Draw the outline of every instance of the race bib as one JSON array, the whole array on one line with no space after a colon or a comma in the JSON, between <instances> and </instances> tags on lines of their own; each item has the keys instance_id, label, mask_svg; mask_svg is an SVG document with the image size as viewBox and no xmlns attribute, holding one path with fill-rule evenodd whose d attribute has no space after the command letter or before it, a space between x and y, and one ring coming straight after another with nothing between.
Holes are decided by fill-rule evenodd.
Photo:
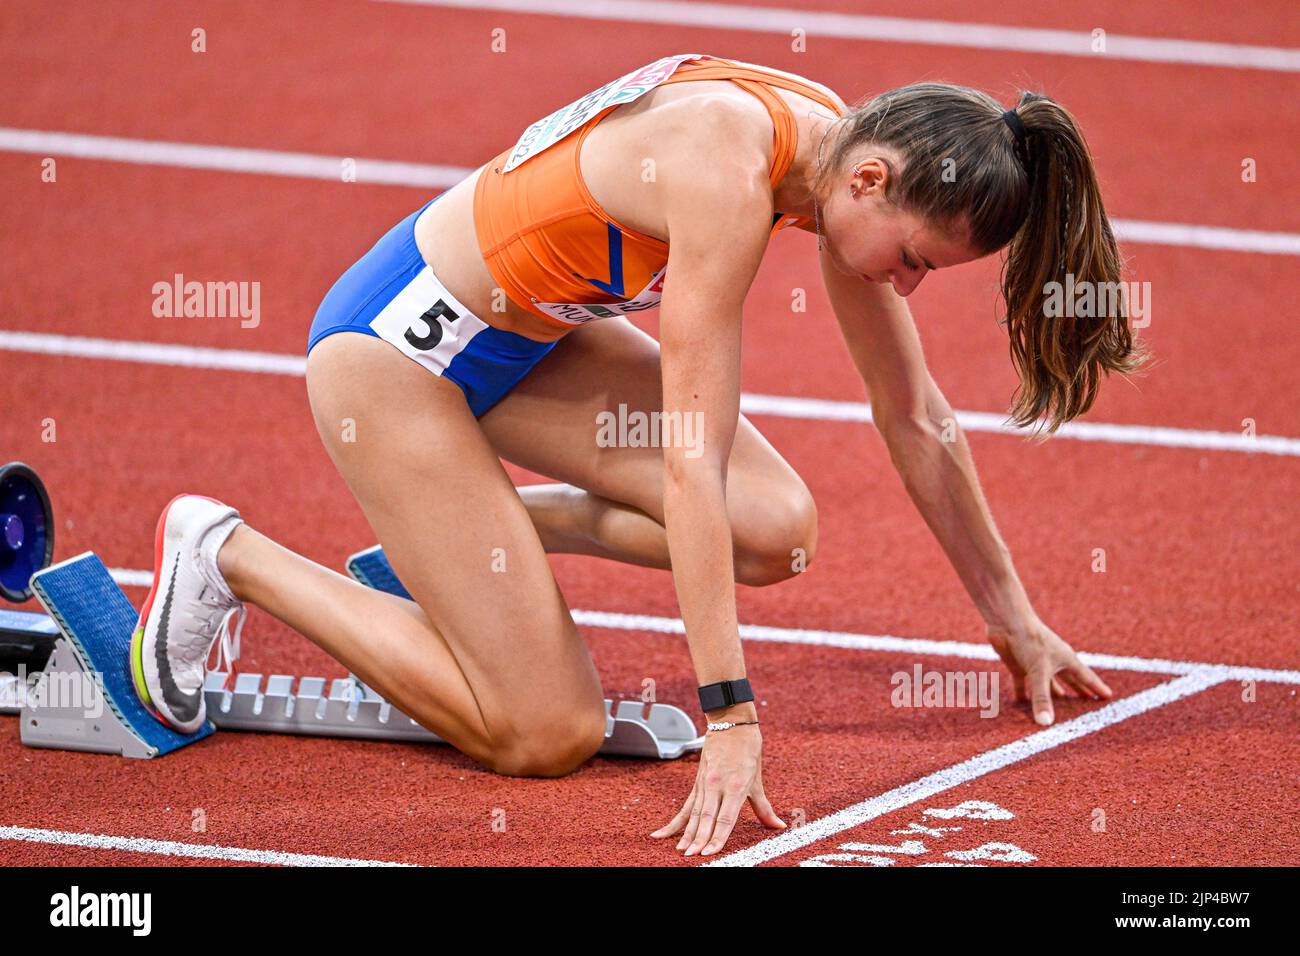
<instances>
[{"instance_id":1,"label":"race bib","mask_svg":"<svg viewBox=\"0 0 1300 956\"><path fill-rule=\"evenodd\" d=\"M655 308L660 304L666 267L654 274L645 289L628 299L611 303L550 303L533 301L533 306L553 318L571 325L579 325L595 319L614 317Z\"/></svg>"},{"instance_id":2,"label":"race bib","mask_svg":"<svg viewBox=\"0 0 1300 956\"><path fill-rule=\"evenodd\" d=\"M663 58L618 78L529 126L514 147L509 158L502 168L502 174L507 173L561 140L606 108L633 101L663 82L684 62L704 58L702 54L687 54Z\"/></svg>"}]
</instances>

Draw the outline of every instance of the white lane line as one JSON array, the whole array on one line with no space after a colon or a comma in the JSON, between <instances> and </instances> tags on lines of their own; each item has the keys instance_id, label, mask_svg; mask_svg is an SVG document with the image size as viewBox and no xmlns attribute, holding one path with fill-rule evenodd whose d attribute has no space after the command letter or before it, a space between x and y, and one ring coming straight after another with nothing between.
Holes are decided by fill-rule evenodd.
<instances>
[{"instance_id":1,"label":"white lane line","mask_svg":"<svg viewBox=\"0 0 1300 956\"><path fill-rule=\"evenodd\" d=\"M1075 440L1295 456L1300 454L1300 439L1269 435L1248 436L1238 433L1164 427L1074 421L1063 426L1056 435ZM762 395L748 393L742 396L741 408L746 414L837 421L872 422L871 409L867 403ZM1005 415L985 412L957 410L955 417L964 430L1025 437L1026 432L1009 424Z\"/></svg>"},{"instance_id":2,"label":"white lane line","mask_svg":"<svg viewBox=\"0 0 1300 956\"><path fill-rule=\"evenodd\" d=\"M1122 219L1111 219L1113 234L1120 242L1189 247L1252 253L1300 255L1300 235L1290 233L1247 230L1210 226Z\"/></svg>"},{"instance_id":3,"label":"white lane line","mask_svg":"<svg viewBox=\"0 0 1300 956\"><path fill-rule=\"evenodd\" d=\"M404 867L410 864L373 860L358 859L187 843L140 838L71 832L48 829L0 826L0 840L16 841L186 858L256 863L267 865L323 867Z\"/></svg>"},{"instance_id":4,"label":"white lane line","mask_svg":"<svg viewBox=\"0 0 1300 956\"><path fill-rule=\"evenodd\" d=\"M0 128L0 151L175 167L320 179L343 183L344 157L260 149L182 143L26 129ZM354 158L356 181L362 183L446 189L463 179L471 170L459 167Z\"/></svg>"},{"instance_id":5,"label":"white lane line","mask_svg":"<svg viewBox=\"0 0 1300 956\"><path fill-rule=\"evenodd\" d=\"M135 139L0 127L0 151L213 170L313 178L340 182L343 157ZM1300 255L1300 234L1239 229L1206 225L1114 219L1111 224L1118 241L1255 253ZM471 173L471 168L356 158L357 180L362 183L417 187L438 190L449 188Z\"/></svg>"},{"instance_id":6,"label":"white lane line","mask_svg":"<svg viewBox=\"0 0 1300 956\"><path fill-rule=\"evenodd\" d=\"M1214 669L1194 672L1138 693L976 756L834 813L709 862L706 866L754 866L788 854L887 814L1139 715L1198 693L1223 681L1223 676Z\"/></svg>"},{"instance_id":7,"label":"white lane line","mask_svg":"<svg viewBox=\"0 0 1300 956\"><path fill-rule=\"evenodd\" d=\"M93 338L42 333L0 330L0 350L219 370L304 376L306 357L286 354ZM1271 435L1246 436L1238 433L1151 426L1071 421L1059 430L1056 437L1073 440L1300 457L1300 438ZM741 398L741 409L745 414L827 421L872 423L871 406L866 403L744 393ZM1008 425L1003 414L972 411L955 412L962 429L1024 438L1025 433Z\"/></svg>"},{"instance_id":8,"label":"white lane line","mask_svg":"<svg viewBox=\"0 0 1300 956\"><path fill-rule=\"evenodd\" d=\"M85 359L97 359L216 370L275 374L299 377L305 376L306 356L167 344L139 341L114 340L40 333L0 330L0 350L34 353Z\"/></svg>"},{"instance_id":9,"label":"white lane line","mask_svg":"<svg viewBox=\"0 0 1300 956\"><path fill-rule=\"evenodd\" d=\"M109 573L113 580L121 587L141 587L148 588L152 586L154 576L152 571L141 569L109 568Z\"/></svg>"},{"instance_id":10,"label":"white lane line","mask_svg":"<svg viewBox=\"0 0 1300 956\"><path fill-rule=\"evenodd\" d=\"M741 623L739 633L745 641L832 647L853 650L960 658L993 662L998 660L996 652L988 644L769 626ZM1213 671L1223 680L1246 680L1300 685L1300 671L1272 669L1247 666L1086 653L1079 653L1080 659L1091 668L1173 676ZM618 612L575 609L571 612L577 624L594 628L685 635L685 626L680 618ZM140 569L110 568L109 573L120 586L151 587L154 573Z\"/></svg>"},{"instance_id":11,"label":"white lane line","mask_svg":"<svg viewBox=\"0 0 1300 956\"><path fill-rule=\"evenodd\" d=\"M1086 57L1098 60L1130 60L1290 72L1300 71L1300 49L1124 35L1106 31L1104 52L1095 51L1093 32L956 22L679 0L603 0L599 4L584 0L385 0L396 3L486 11L574 17L593 20L645 23L779 34L788 38L797 27L811 37L922 44ZM1093 25L1105 30L1105 22Z\"/></svg>"},{"instance_id":12,"label":"white lane line","mask_svg":"<svg viewBox=\"0 0 1300 956\"><path fill-rule=\"evenodd\" d=\"M989 644L795 628L740 624L740 636L747 641L823 646L857 650L998 661L997 654ZM1079 653L1080 660L1094 668L1173 676L1212 671L1224 680L1250 680L1300 685L1300 671L1203 662L1170 660L1088 653ZM685 634L684 624L680 618L590 610L572 610L575 623L597 628L676 634ZM152 581L152 572L129 572L144 575L144 585Z\"/></svg>"}]
</instances>

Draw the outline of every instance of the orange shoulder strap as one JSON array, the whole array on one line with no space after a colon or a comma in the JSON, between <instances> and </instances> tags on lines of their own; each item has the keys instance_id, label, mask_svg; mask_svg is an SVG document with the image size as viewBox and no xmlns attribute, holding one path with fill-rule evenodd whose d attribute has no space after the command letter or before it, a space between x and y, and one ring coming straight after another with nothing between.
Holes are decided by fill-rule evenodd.
<instances>
[{"instance_id":1,"label":"orange shoulder strap","mask_svg":"<svg viewBox=\"0 0 1300 956\"><path fill-rule=\"evenodd\" d=\"M772 90L773 86L803 95L824 106L836 115L841 115L838 105L810 85L794 79L730 61L712 58L707 61L684 62L664 83L704 80L726 80L734 83L760 100L768 111L774 126L773 149L773 164L770 174L770 181L774 189L780 183L793 161L797 137L797 124L787 103Z\"/></svg>"}]
</instances>

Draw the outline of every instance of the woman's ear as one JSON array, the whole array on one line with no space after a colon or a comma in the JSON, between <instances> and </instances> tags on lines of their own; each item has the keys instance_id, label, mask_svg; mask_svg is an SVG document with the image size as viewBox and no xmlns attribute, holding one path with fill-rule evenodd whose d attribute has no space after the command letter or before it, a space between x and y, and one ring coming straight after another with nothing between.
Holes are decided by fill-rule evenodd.
<instances>
[{"instance_id":1,"label":"woman's ear","mask_svg":"<svg viewBox=\"0 0 1300 956\"><path fill-rule=\"evenodd\" d=\"M882 157L871 157L855 163L851 168L854 175L851 185L851 192L855 198L861 193L870 194L877 190L883 195L892 171L888 163Z\"/></svg>"}]
</instances>

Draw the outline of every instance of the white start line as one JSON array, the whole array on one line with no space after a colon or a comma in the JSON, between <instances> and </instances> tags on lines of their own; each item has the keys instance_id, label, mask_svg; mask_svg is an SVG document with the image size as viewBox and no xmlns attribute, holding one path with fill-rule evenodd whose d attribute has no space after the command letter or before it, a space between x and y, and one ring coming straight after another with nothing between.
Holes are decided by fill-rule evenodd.
<instances>
[{"instance_id":1,"label":"white start line","mask_svg":"<svg viewBox=\"0 0 1300 956\"><path fill-rule=\"evenodd\" d=\"M707 861L707 866L752 866L776 860L885 815L913 805L1030 758L1226 682L1249 680L1300 685L1300 671L1233 665L1094 654L1080 653L1081 661L1094 668L1180 676L986 752L730 854ZM272 865L324 865L335 866L402 865L350 859L14 827L0 827L0 838L133 852L265 863ZM984 644L838 632L740 625L742 640L791 643L867 651L997 661L996 652ZM914 857L925 850L915 839L898 845L840 844L837 851L804 860L800 865L892 865L894 853ZM675 634L684 634L682 619L575 609L572 613L577 624L595 628ZM981 862L1034 863L1033 855L1012 844L996 840L920 864L932 866L977 865ZM1001 808L967 802L954 809L927 808L922 817L967 816L984 819L1004 819ZM147 570L114 568L109 573L120 586L149 587L153 574ZM908 831L924 835L921 823L911 823ZM943 834L931 828L930 837Z\"/></svg>"},{"instance_id":2,"label":"white start line","mask_svg":"<svg viewBox=\"0 0 1300 956\"><path fill-rule=\"evenodd\" d=\"M1300 671L1227 664L1083 653L1079 659L1094 669L1178 676L1174 679L971 758L754 845L707 862L709 866L751 866L775 860L884 815L938 795L993 772L1225 682L1250 681L1300 685ZM361 859L342 858L18 827L0 827L0 839L163 855L261 863L271 865L334 866L406 865ZM745 641L820 646L871 652L959 658L996 662L997 654L987 644L742 624L739 633ZM680 635L686 632L681 618L578 609L572 612L576 623L592 628ZM923 865L973 864L980 861L1032 863L1032 855L1013 845L994 841ZM889 865L879 860L891 847L841 844L838 851L805 861L800 865ZM122 587L149 587L154 573L142 569L110 568L110 576ZM947 810L931 809L924 814L941 817Z\"/></svg>"},{"instance_id":3,"label":"white start line","mask_svg":"<svg viewBox=\"0 0 1300 956\"><path fill-rule=\"evenodd\" d=\"M956 764L744 848L709 861L705 866L755 866L788 855L892 812L912 805L1047 751L1200 692L1226 680L1219 671L1208 667L1111 703L1073 719L1044 729Z\"/></svg>"}]
</instances>

